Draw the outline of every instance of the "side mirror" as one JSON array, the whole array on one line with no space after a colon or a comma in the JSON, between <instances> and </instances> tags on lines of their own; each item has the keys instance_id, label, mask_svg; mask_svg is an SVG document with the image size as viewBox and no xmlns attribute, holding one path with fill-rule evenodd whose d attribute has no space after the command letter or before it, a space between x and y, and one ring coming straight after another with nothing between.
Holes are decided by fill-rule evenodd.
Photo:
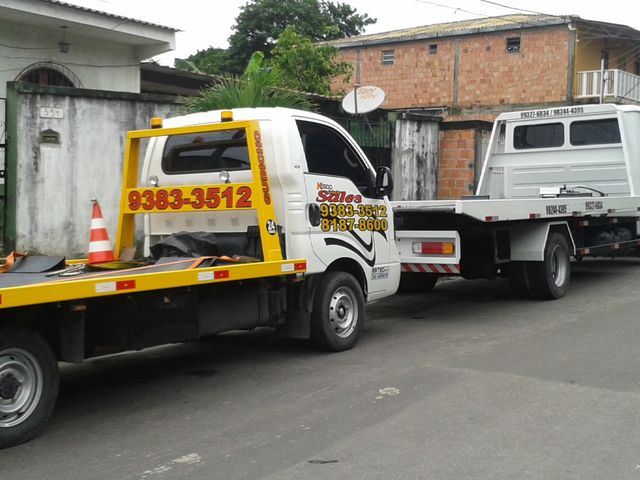
<instances>
[{"instance_id":1,"label":"side mirror","mask_svg":"<svg viewBox=\"0 0 640 480\"><path fill-rule=\"evenodd\" d=\"M393 190L394 183L393 182L392 173L389 167L384 166L378 168L376 173L375 192L376 196L383 197L391 194Z\"/></svg>"}]
</instances>

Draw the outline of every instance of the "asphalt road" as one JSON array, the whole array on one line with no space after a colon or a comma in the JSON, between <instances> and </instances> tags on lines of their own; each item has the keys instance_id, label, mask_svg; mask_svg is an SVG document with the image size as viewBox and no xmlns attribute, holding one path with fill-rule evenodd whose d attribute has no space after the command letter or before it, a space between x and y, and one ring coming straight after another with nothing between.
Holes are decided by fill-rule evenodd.
<instances>
[{"instance_id":1,"label":"asphalt road","mask_svg":"<svg viewBox=\"0 0 640 480\"><path fill-rule=\"evenodd\" d=\"M429 295L400 295L368 307L368 323L356 349L338 354L317 353L302 342L280 340L267 331L219 336L211 341L172 346L98 360L64 369L59 404L48 427L31 443L0 452L0 480L173 479L404 479L640 479L640 259L575 263L570 294L560 301L544 302L514 299L506 282L445 280Z\"/></svg>"}]
</instances>

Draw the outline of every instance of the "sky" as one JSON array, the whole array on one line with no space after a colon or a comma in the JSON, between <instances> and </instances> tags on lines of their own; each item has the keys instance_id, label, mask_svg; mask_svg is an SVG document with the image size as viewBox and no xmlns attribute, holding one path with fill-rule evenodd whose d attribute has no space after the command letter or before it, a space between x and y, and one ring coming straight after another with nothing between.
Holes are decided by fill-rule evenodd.
<instances>
[{"instance_id":1,"label":"sky","mask_svg":"<svg viewBox=\"0 0 640 480\"><path fill-rule=\"evenodd\" d=\"M356 9L358 13L365 13L378 20L375 24L368 26L365 32L369 34L438 23L518 13L528 13L521 10L556 15L577 15L584 19L623 24L640 30L640 3L636 0L610 0L606 2L591 0L492 0L341 0ZM237 15L248 0L191 0L169 1L147 0L64 0L70 3L180 29L176 37L176 50L159 56L154 59L164 65L173 66L173 58L183 58L211 46L225 48ZM494 3L510 7L506 8Z\"/></svg>"}]
</instances>

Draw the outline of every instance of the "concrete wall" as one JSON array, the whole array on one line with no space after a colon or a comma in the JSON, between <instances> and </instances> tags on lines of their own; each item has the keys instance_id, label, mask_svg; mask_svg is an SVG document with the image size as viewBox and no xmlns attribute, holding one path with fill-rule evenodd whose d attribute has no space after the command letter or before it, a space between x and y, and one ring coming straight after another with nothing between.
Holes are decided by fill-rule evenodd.
<instances>
[{"instance_id":1,"label":"concrete wall","mask_svg":"<svg viewBox=\"0 0 640 480\"><path fill-rule=\"evenodd\" d=\"M8 152L8 187L9 191L7 227L8 247L23 251L51 254L63 254L73 257L84 257L87 251L91 210L91 198L95 197L99 199L112 241L115 239L120 196L121 182L126 130L147 128L149 119L154 116L168 117L178 113L181 105L164 98L151 97L147 95L42 87L23 84L10 84L8 100L9 121L11 140ZM62 119L41 118L40 108L54 105L65 113ZM40 138L42 131L52 130L60 135L60 145L43 144Z\"/></svg>"},{"instance_id":2,"label":"concrete wall","mask_svg":"<svg viewBox=\"0 0 640 480\"><path fill-rule=\"evenodd\" d=\"M571 37L566 26L562 25L525 30L488 33L361 47L361 84L379 86L387 93L382 108L422 108L452 106L467 108L487 106L510 106L513 110L514 105L561 102L567 102L567 83ZM506 53L506 38L521 37L521 47L518 53ZM396 59L392 65L382 65L382 50L394 49ZM341 57L353 63L356 56L356 48L345 48L340 50ZM437 45L437 53L429 54L429 45ZM344 88L344 85L336 84L336 88Z\"/></svg>"}]
</instances>

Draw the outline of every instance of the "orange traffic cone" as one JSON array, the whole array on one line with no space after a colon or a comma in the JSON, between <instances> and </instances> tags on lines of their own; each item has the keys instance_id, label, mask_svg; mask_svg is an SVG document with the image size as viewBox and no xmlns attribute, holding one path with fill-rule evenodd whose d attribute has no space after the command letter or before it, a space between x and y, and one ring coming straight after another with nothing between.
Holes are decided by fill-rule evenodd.
<instances>
[{"instance_id":1,"label":"orange traffic cone","mask_svg":"<svg viewBox=\"0 0 640 480\"><path fill-rule=\"evenodd\" d=\"M115 261L113 250L108 234L105 222L99 205L97 199L92 199L93 209L92 214L90 235L89 250L87 264L95 264Z\"/></svg>"}]
</instances>

